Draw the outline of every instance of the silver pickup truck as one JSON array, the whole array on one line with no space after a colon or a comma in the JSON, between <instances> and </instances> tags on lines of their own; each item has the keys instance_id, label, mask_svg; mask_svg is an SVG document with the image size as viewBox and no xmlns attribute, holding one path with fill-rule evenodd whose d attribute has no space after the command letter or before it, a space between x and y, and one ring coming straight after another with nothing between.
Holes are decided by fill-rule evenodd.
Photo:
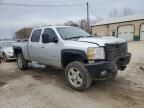
<instances>
[{"instance_id":1,"label":"silver pickup truck","mask_svg":"<svg viewBox=\"0 0 144 108\"><path fill-rule=\"evenodd\" d=\"M109 78L113 79L116 77L118 69L119 70L124 70L129 62L131 57L131 55L128 51L127 46L127 42L124 40L112 37L102 37L100 38L94 37L89 34L81 29L76 27L64 26L50 26L46 27L43 27L35 29L32 32L28 42L18 43L14 44L13 48L15 56L16 56L18 68L23 70L28 68L28 63L34 61L41 64L48 65L65 70L65 76L66 80L71 87L77 90L82 91L88 89L91 84L92 80L103 80Z\"/></svg>"}]
</instances>

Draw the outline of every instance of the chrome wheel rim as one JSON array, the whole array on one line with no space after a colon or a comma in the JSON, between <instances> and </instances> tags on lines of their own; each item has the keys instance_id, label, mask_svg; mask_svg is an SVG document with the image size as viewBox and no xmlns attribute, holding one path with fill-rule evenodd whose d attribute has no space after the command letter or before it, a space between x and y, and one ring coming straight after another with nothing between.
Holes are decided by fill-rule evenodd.
<instances>
[{"instance_id":1,"label":"chrome wheel rim","mask_svg":"<svg viewBox=\"0 0 144 108\"><path fill-rule=\"evenodd\" d=\"M22 61L20 57L19 56L17 61L19 68L22 68Z\"/></svg>"},{"instance_id":2,"label":"chrome wheel rim","mask_svg":"<svg viewBox=\"0 0 144 108\"><path fill-rule=\"evenodd\" d=\"M71 84L75 87L80 87L82 85L83 81L82 75L79 69L78 69L74 67L73 67L69 69L68 74L68 78Z\"/></svg>"}]
</instances>

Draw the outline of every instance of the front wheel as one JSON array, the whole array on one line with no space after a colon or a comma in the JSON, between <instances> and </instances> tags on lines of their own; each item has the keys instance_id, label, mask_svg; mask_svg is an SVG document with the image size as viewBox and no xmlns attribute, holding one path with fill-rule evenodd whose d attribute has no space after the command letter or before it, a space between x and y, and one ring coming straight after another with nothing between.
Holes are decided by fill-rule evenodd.
<instances>
[{"instance_id":1,"label":"front wheel","mask_svg":"<svg viewBox=\"0 0 144 108\"><path fill-rule=\"evenodd\" d=\"M84 66L84 64L78 61L74 61L76 62L73 62L67 65L65 72L66 81L67 81L72 88L79 91L83 91L90 87L92 80L90 73L88 71Z\"/></svg>"},{"instance_id":2,"label":"front wheel","mask_svg":"<svg viewBox=\"0 0 144 108\"><path fill-rule=\"evenodd\" d=\"M24 58L22 54L18 54L17 57L17 63L18 67L20 70L24 70L28 68L28 63Z\"/></svg>"}]
</instances>

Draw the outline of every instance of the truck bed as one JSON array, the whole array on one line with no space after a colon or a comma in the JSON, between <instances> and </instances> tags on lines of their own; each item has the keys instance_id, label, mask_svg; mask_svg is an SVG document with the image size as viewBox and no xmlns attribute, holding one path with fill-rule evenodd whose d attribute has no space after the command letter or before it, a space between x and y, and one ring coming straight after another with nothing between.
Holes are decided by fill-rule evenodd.
<instances>
[{"instance_id":1,"label":"truck bed","mask_svg":"<svg viewBox=\"0 0 144 108\"><path fill-rule=\"evenodd\" d=\"M24 42L18 42L13 44L13 50L17 49L21 49L23 53L24 58L27 60L29 60L28 46L28 42L26 41L22 41Z\"/></svg>"}]
</instances>

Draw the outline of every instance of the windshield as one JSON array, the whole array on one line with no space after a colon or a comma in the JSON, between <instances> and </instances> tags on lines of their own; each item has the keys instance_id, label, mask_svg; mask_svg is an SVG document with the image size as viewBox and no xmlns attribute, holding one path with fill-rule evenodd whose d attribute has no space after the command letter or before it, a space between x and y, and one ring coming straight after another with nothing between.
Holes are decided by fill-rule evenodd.
<instances>
[{"instance_id":1,"label":"windshield","mask_svg":"<svg viewBox=\"0 0 144 108\"><path fill-rule=\"evenodd\" d=\"M92 36L83 30L79 28L75 27L60 27L58 28L57 29L58 33L60 34L63 39L70 39L74 38L87 37Z\"/></svg>"},{"instance_id":2,"label":"windshield","mask_svg":"<svg viewBox=\"0 0 144 108\"><path fill-rule=\"evenodd\" d=\"M4 47L12 47L13 46L13 42L3 42L2 45Z\"/></svg>"}]
</instances>

